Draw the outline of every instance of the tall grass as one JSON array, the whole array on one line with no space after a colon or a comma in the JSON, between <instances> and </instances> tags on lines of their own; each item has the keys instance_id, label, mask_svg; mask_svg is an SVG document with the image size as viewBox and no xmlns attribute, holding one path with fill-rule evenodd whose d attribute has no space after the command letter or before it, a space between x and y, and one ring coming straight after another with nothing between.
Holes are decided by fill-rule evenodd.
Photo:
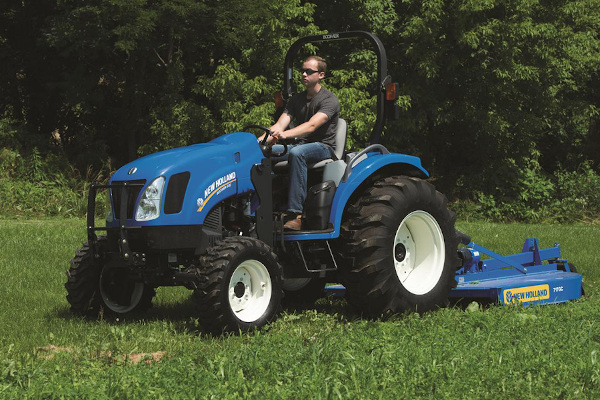
<instances>
[{"instance_id":1,"label":"tall grass","mask_svg":"<svg viewBox=\"0 0 600 400\"><path fill-rule=\"evenodd\" d=\"M69 260L85 236L83 219L52 219L44 220L0 220L0 276L0 398L60 398L125 399L284 398L305 399L352 398L447 399L548 398L600 398L600 271L599 258L600 228L586 226L462 223L457 227L471 234L475 241L503 253L519 251L526 236L539 236L544 247L560 241L565 256L584 274L587 298L566 304L540 307L493 307L483 310L450 308L426 314L397 317L385 322L363 320L352 314L342 299L324 299L311 309L284 312L280 319L260 332L214 338L200 335L188 291L180 288L159 288L154 308L146 314L116 321L86 320L69 314L63 285Z\"/></svg>"}]
</instances>

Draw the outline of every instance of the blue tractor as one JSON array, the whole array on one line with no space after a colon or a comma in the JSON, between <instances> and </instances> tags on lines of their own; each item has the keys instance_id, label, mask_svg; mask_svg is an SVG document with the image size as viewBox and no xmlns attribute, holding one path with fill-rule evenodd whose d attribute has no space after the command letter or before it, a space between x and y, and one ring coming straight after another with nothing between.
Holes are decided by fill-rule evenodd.
<instances>
[{"instance_id":1,"label":"blue tractor","mask_svg":"<svg viewBox=\"0 0 600 400\"><path fill-rule=\"evenodd\" d=\"M348 302L364 316L378 318L397 313L414 311L423 312L445 306L458 282L475 281L470 273L483 272L482 263L473 262L473 246L457 251L459 239L465 240L454 228L455 216L448 208L446 198L425 180L429 175L417 157L389 152L379 141L385 121L393 117L397 86L388 75L385 49L378 37L366 32L347 32L301 38L293 44L286 55L284 67L284 99L296 92L292 71L294 57L306 43L361 38L371 44L377 56L377 118L368 145L360 152L346 152L346 123L339 121L334 158L309 166L309 191L305 202L302 231L284 232L281 211L286 203L287 170L285 163L271 163L271 149L250 131L269 131L262 127L246 127L243 131L226 134L209 142L160 152L133 161L116 171L107 185L92 185L88 200L87 241L71 261L65 286L72 311L85 315L111 314L122 315L149 309L158 286L184 286L192 290L202 328L213 333L256 329L275 319L283 301L316 299L322 293L326 282L341 282ZM104 228L95 224L96 193L108 189L111 207ZM568 264L562 262L564 272L570 272Z\"/></svg>"}]
</instances>

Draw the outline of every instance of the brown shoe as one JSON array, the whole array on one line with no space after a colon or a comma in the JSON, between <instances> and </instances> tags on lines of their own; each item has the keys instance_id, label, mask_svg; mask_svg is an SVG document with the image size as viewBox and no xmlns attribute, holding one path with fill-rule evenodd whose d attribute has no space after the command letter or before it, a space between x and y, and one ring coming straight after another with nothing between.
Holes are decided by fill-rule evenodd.
<instances>
[{"instance_id":1,"label":"brown shoe","mask_svg":"<svg viewBox=\"0 0 600 400\"><path fill-rule=\"evenodd\" d=\"M296 230L300 230L302 225L301 216L302 215L298 215L295 219L290 220L283 225L284 229Z\"/></svg>"}]
</instances>

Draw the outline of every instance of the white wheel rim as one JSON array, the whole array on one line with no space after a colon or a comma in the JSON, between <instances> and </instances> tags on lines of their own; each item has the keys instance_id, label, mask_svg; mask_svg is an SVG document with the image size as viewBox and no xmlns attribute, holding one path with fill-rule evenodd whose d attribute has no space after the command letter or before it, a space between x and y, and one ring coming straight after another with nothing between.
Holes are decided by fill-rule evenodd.
<instances>
[{"instance_id":1,"label":"white wheel rim","mask_svg":"<svg viewBox=\"0 0 600 400\"><path fill-rule=\"evenodd\" d=\"M229 283L228 298L230 306L237 318L245 322L254 322L264 315L270 303L272 292L272 285L270 275L265 265L256 260L246 260L239 265L233 273Z\"/></svg>"},{"instance_id":2,"label":"white wheel rim","mask_svg":"<svg viewBox=\"0 0 600 400\"><path fill-rule=\"evenodd\" d=\"M396 273L403 286L410 292L416 295L422 295L431 291L438 283L443 271L445 259L445 245L443 235L438 223L429 213L420 210L409 213L402 221L395 235L393 253Z\"/></svg>"},{"instance_id":3,"label":"white wheel rim","mask_svg":"<svg viewBox=\"0 0 600 400\"><path fill-rule=\"evenodd\" d=\"M116 313L126 313L132 311L139 303L142 297L144 289L144 284L140 282L134 283L134 286L129 297L129 304L122 304L114 300L111 296L104 284L104 276L107 270L108 269L103 269L101 274L100 281L100 293L105 304L109 309Z\"/></svg>"}]
</instances>

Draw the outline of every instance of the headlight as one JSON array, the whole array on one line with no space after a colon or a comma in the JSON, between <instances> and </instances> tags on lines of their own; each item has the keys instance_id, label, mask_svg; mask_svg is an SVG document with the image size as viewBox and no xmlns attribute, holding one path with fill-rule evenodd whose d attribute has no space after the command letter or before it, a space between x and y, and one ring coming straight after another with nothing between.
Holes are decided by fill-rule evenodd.
<instances>
[{"instance_id":1,"label":"headlight","mask_svg":"<svg viewBox=\"0 0 600 400\"><path fill-rule=\"evenodd\" d=\"M146 221L155 219L160 215L161 201L165 181L165 177L158 177L146 188L142 195L138 204L135 219L138 221Z\"/></svg>"}]
</instances>

